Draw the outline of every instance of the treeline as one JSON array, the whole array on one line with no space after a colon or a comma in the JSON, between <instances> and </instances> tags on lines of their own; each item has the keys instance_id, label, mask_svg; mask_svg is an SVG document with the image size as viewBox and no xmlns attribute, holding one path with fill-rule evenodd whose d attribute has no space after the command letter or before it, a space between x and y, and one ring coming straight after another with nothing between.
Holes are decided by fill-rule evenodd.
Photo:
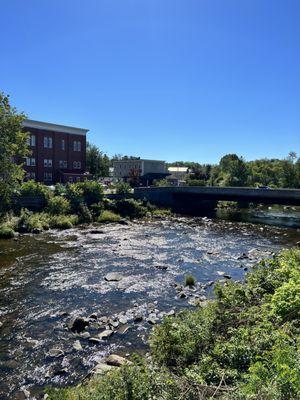
<instances>
[{"instance_id":1,"label":"treeline","mask_svg":"<svg viewBox=\"0 0 300 400\"><path fill-rule=\"evenodd\" d=\"M263 186L289 188L300 188L300 160L295 152L290 152L288 156L284 159L261 159L247 162L241 157L235 154L230 154L223 156L218 165L205 164L201 164L193 162L183 162L181 161L168 164L168 166L183 166L188 167L191 172L188 177L187 181L189 185L216 186Z\"/></svg>"}]
</instances>

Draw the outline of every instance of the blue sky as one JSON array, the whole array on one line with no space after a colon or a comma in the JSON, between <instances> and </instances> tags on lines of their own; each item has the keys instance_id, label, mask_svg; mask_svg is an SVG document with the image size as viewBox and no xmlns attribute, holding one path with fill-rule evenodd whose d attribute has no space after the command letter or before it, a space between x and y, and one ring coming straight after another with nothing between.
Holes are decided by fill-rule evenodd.
<instances>
[{"instance_id":1,"label":"blue sky","mask_svg":"<svg viewBox=\"0 0 300 400\"><path fill-rule=\"evenodd\" d=\"M117 153L168 160L191 160L203 163L218 161L222 155L233 152L244 156L247 160L264 157L285 157L290 150L300 151L300 0L60 0L0 0L1 18L0 61L0 90L10 94L12 103L33 119L90 128L89 139L110 155Z\"/></svg>"}]
</instances>

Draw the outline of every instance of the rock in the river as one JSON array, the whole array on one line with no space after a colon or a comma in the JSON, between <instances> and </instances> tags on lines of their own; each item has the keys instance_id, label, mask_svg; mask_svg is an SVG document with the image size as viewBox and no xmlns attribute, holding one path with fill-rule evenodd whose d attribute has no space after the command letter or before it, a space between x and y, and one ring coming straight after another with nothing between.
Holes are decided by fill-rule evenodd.
<instances>
[{"instance_id":1,"label":"rock in the river","mask_svg":"<svg viewBox=\"0 0 300 400\"><path fill-rule=\"evenodd\" d=\"M83 349L81 345L79 340L76 340L73 345L73 348L78 351L81 351Z\"/></svg>"},{"instance_id":2,"label":"rock in the river","mask_svg":"<svg viewBox=\"0 0 300 400\"><path fill-rule=\"evenodd\" d=\"M113 354L112 354L105 358L106 363L111 366L119 367L126 364L129 365L133 364L132 363L132 362L123 357Z\"/></svg>"},{"instance_id":3,"label":"rock in the river","mask_svg":"<svg viewBox=\"0 0 300 400\"><path fill-rule=\"evenodd\" d=\"M151 325L155 325L157 323L157 319L155 318L147 318L147 322Z\"/></svg>"},{"instance_id":4,"label":"rock in the river","mask_svg":"<svg viewBox=\"0 0 300 400\"><path fill-rule=\"evenodd\" d=\"M97 344L101 343L101 339L97 337L90 337L89 340L89 342L96 344Z\"/></svg>"},{"instance_id":5,"label":"rock in the river","mask_svg":"<svg viewBox=\"0 0 300 400\"><path fill-rule=\"evenodd\" d=\"M107 329L105 330L98 335L98 336L101 340L106 339L107 339L111 336L113 335L113 330Z\"/></svg>"},{"instance_id":6,"label":"rock in the river","mask_svg":"<svg viewBox=\"0 0 300 400\"><path fill-rule=\"evenodd\" d=\"M231 275L227 274L223 274L223 277L227 279L231 279Z\"/></svg>"},{"instance_id":7,"label":"rock in the river","mask_svg":"<svg viewBox=\"0 0 300 400\"><path fill-rule=\"evenodd\" d=\"M109 320L109 326L110 324L113 328L117 328L119 325L119 321L115 320L111 320L110 322Z\"/></svg>"},{"instance_id":8,"label":"rock in the river","mask_svg":"<svg viewBox=\"0 0 300 400\"><path fill-rule=\"evenodd\" d=\"M90 334L90 333L86 331L87 332L83 332L80 334L80 338L81 337L84 339L89 339L91 335Z\"/></svg>"},{"instance_id":9,"label":"rock in the river","mask_svg":"<svg viewBox=\"0 0 300 400\"><path fill-rule=\"evenodd\" d=\"M53 348L49 350L48 354L50 357L57 358L63 356L64 354L63 350L62 350L58 348Z\"/></svg>"},{"instance_id":10,"label":"rock in the river","mask_svg":"<svg viewBox=\"0 0 300 400\"><path fill-rule=\"evenodd\" d=\"M92 369L91 373L97 375L102 375L106 373L112 369L113 367L113 366L100 362Z\"/></svg>"},{"instance_id":11,"label":"rock in the river","mask_svg":"<svg viewBox=\"0 0 300 400\"><path fill-rule=\"evenodd\" d=\"M250 257L245 253L244 253L236 259L239 259L237 260L243 259L247 259Z\"/></svg>"},{"instance_id":12,"label":"rock in the river","mask_svg":"<svg viewBox=\"0 0 300 400\"><path fill-rule=\"evenodd\" d=\"M107 281L119 281L123 278L122 277L120 274L113 272L106 274L105 279Z\"/></svg>"},{"instance_id":13,"label":"rock in the river","mask_svg":"<svg viewBox=\"0 0 300 400\"><path fill-rule=\"evenodd\" d=\"M183 292L180 292L178 296L180 297L178 298L186 298L187 297L186 293L182 291Z\"/></svg>"},{"instance_id":14,"label":"rock in the river","mask_svg":"<svg viewBox=\"0 0 300 400\"><path fill-rule=\"evenodd\" d=\"M161 270L167 270L168 268L168 266L164 265L155 265L155 268Z\"/></svg>"},{"instance_id":15,"label":"rock in the river","mask_svg":"<svg viewBox=\"0 0 300 400\"><path fill-rule=\"evenodd\" d=\"M119 320L120 323L124 325L127 324L127 318L125 317L120 317Z\"/></svg>"},{"instance_id":16,"label":"rock in the river","mask_svg":"<svg viewBox=\"0 0 300 400\"><path fill-rule=\"evenodd\" d=\"M87 233L94 234L102 234L106 233L102 230L94 229L91 230Z\"/></svg>"},{"instance_id":17,"label":"rock in the river","mask_svg":"<svg viewBox=\"0 0 300 400\"><path fill-rule=\"evenodd\" d=\"M225 272L223 271L216 271L218 275L223 276L224 276Z\"/></svg>"},{"instance_id":18,"label":"rock in the river","mask_svg":"<svg viewBox=\"0 0 300 400\"><path fill-rule=\"evenodd\" d=\"M97 315L96 313L92 313L89 317L89 319L91 319L96 320L98 316Z\"/></svg>"},{"instance_id":19,"label":"rock in the river","mask_svg":"<svg viewBox=\"0 0 300 400\"><path fill-rule=\"evenodd\" d=\"M136 314L134 317L133 321L136 322L141 322L143 320L143 316L140 314Z\"/></svg>"},{"instance_id":20,"label":"rock in the river","mask_svg":"<svg viewBox=\"0 0 300 400\"><path fill-rule=\"evenodd\" d=\"M76 316L75 318L71 319L68 325L69 329L75 332L79 333L85 330L85 328L89 325L89 321L85 318Z\"/></svg>"},{"instance_id":21,"label":"rock in the river","mask_svg":"<svg viewBox=\"0 0 300 400\"><path fill-rule=\"evenodd\" d=\"M117 332L122 335L123 335L128 331L129 327L128 325L124 325L120 327Z\"/></svg>"}]
</instances>

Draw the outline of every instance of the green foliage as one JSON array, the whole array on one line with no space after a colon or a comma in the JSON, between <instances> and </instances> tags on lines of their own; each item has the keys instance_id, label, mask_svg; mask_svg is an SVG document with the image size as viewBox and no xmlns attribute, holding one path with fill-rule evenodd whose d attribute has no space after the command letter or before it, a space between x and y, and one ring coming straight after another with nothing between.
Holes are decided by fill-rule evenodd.
<instances>
[{"instance_id":1,"label":"green foliage","mask_svg":"<svg viewBox=\"0 0 300 400\"><path fill-rule=\"evenodd\" d=\"M208 181L196 179L189 179L187 182L188 186L206 186L207 182Z\"/></svg>"},{"instance_id":2,"label":"green foliage","mask_svg":"<svg viewBox=\"0 0 300 400\"><path fill-rule=\"evenodd\" d=\"M23 197L33 197L31 198L37 197L41 198L44 205L46 207L48 203L52 194L51 190L45 185L41 183L33 181L34 180L30 180L28 181L23 183L21 187L20 194Z\"/></svg>"},{"instance_id":3,"label":"green foliage","mask_svg":"<svg viewBox=\"0 0 300 400\"><path fill-rule=\"evenodd\" d=\"M216 299L193 311L186 310L173 317L166 317L161 324L155 327L150 338L152 360L150 366L144 362L114 370L103 377L93 380L86 386L52 391L49 399L72 400L78 399L87 400L101 399L106 400L148 400L152 399L171 400L183 399L192 400L219 398L225 400L300 400L300 335L299 314L293 311L299 310L299 304L294 300L299 298L300 262L300 250L286 250L278 256L260 263L248 277L246 284L231 282L222 286L218 284L215 291Z\"/></svg>"},{"instance_id":4,"label":"green foliage","mask_svg":"<svg viewBox=\"0 0 300 400\"><path fill-rule=\"evenodd\" d=\"M65 198L61 196L54 196L49 200L48 205L48 212L53 215L62 214L67 214L70 212L71 206L69 201Z\"/></svg>"},{"instance_id":5,"label":"green foliage","mask_svg":"<svg viewBox=\"0 0 300 400\"><path fill-rule=\"evenodd\" d=\"M169 209L161 209L163 208L156 209L156 208L152 210L150 209L152 215L154 216L158 216L167 217L172 215L172 211ZM147 207L148 209L150 208L148 207Z\"/></svg>"},{"instance_id":6,"label":"green foliage","mask_svg":"<svg viewBox=\"0 0 300 400\"><path fill-rule=\"evenodd\" d=\"M86 163L87 169L93 176L97 178L100 177L108 177L109 175L109 171L110 161L107 155L100 151L98 147L95 145L88 143L87 142L86 155Z\"/></svg>"},{"instance_id":7,"label":"green foliage","mask_svg":"<svg viewBox=\"0 0 300 400\"><path fill-rule=\"evenodd\" d=\"M185 286L194 286L196 284L196 280L194 276L190 275L186 275L188 276L185 276Z\"/></svg>"},{"instance_id":8,"label":"green foliage","mask_svg":"<svg viewBox=\"0 0 300 400\"><path fill-rule=\"evenodd\" d=\"M24 177L23 160L29 153L27 142L28 135L22 131L22 123L26 115L18 113L16 109L10 106L9 97L0 92L0 176L0 214L4 212L11 201L11 197L18 189Z\"/></svg>"},{"instance_id":9,"label":"green foliage","mask_svg":"<svg viewBox=\"0 0 300 400\"><path fill-rule=\"evenodd\" d=\"M116 185L116 194L121 194L119 195L127 194L131 193L132 190L130 185L127 183L125 182L121 182Z\"/></svg>"},{"instance_id":10,"label":"green foliage","mask_svg":"<svg viewBox=\"0 0 300 400\"><path fill-rule=\"evenodd\" d=\"M79 218L79 222L82 223L90 223L93 221L93 217L91 212L88 207L85 203L80 203L82 204L79 204L77 212Z\"/></svg>"},{"instance_id":11,"label":"green foliage","mask_svg":"<svg viewBox=\"0 0 300 400\"><path fill-rule=\"evenodd\" d=\"M32 232L41 231L45 229L49 229L49 215L45 213L35 213L31 212L26 209L22 209L18 223L17 230L24 233L28 232L28 233Z\"/></svg>"},{"instance_id":12,"label":"green foliage","mask_svg":"<svg viewBox=\"0 0 300 400\"><path fill-rule=\"evenodd\" d=\"M108 210L104 210L101 214L98 219L98 222L103 223L119 222L121 218L120 215L117 214L113 212Z\"/></svg>"},{"instance_id":13,"label":"green foliage","mask_svg":"<svg viewBox=\"0 0 300 400\"><path fill-rule=\"evenodd\" d=\"M0 239L6 239L13 238L14 236L14 231L12 227L5 223L4 223L0 225Z\"/></svg>"},{"instance_id":14,"label":"green foliage","mask_svg":"<svg viewBox=\"0 0 300 400\"><path fill-rule=\"evenodd\" d=\"M75 226L78 222L78 216L76 215L52 215L49 220L49 225L51 228L58 229L69 229Z\"/></svg>"},{"instance_id":15,"label":"green foliage","mask_svg":"<svg viewBox=\"0 0 300 400\"><path fill-rule=\"evenodd\" d=\"M62 185L64 184L58 183L55 185L54 194L56 196L65 196L66 194L66 186Z\"/></svg>"},{"instance_id":16,"label":"green foliage","mask_svg":"<svg viewBox=\"0 0 300 400\"><path fill-rule=\"evenodd\" d=\"M121 215L123 217L128 217L131 219L136 218L140 218L146 215L147 211L147 207L143 206L142 202L132 199L123 199L121 200L116 201L115 205L117 213Z\"/></svg>"},{"instance_id":17,"label":"green foliage","mask_svg":"<svg viewBox=\"0 0 300 400\"><path fill-rule=\"evenodd\" d=\"M156 179L155 181L154 179L153 185L156 187L161 187L170 186L170 184L167 179Z\"/></svg>"},{"instance_id":18,"label":"green foliage","mask_svg":"<svg viewBox=\"0 0 300 400\"><path fill-rule=\"evenodd\" d=\"M98 182L94 181L87 181L81 182L66 185L66 198L70 201L71 207L74 212L78 211L80 204L87 204L85 205L90 206L93 204L101 202L103 199L103 188Z\"/></svg>"}]
</instances>

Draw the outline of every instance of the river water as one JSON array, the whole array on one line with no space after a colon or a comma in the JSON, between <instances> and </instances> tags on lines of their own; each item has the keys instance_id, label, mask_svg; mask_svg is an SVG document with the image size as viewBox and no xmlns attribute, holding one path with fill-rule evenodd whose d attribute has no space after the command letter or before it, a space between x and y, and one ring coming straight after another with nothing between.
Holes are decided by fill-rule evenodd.
<instances>
[{"instance_id":1,"label":"river water","mask_svg":"<svg viewBox=\"0 0 300 400\"><path fill-rule=\"evenodd\" d=\"M300 219L299 213L265 210L241 212L230 212L222 210L213 218L200 218L178 217L167 220L137 221L126 225L108 225L95 228L89 227L60 232L52 231L36 236L24 235L15 240L0 241L0 399L23 399L20 390L26 388L39 399L43 386L60 386L79 382L107 353L125 354L147 351L147 337L153 323L159 322L165 313L185 307L194 307L195 302L212 297L213 282L231 279L242 280L245 275L258 260L282 249L296 244L300 237L299 225ZM96 344L67 328L70 319L75 316L87 317L95 312L98 317L108 317L115 320L114 335ZM192 290L181 287L186 274L192 274L197 280L196 288ZM103 327L92 322L87 330L92 337L103 331ZM117 272L119 281L108 281L104 278L108 272ZM82 349L74 349L74 343L79 340ZM61 351L53 357L53 349Z\"/></svg>"}]
</instances>

